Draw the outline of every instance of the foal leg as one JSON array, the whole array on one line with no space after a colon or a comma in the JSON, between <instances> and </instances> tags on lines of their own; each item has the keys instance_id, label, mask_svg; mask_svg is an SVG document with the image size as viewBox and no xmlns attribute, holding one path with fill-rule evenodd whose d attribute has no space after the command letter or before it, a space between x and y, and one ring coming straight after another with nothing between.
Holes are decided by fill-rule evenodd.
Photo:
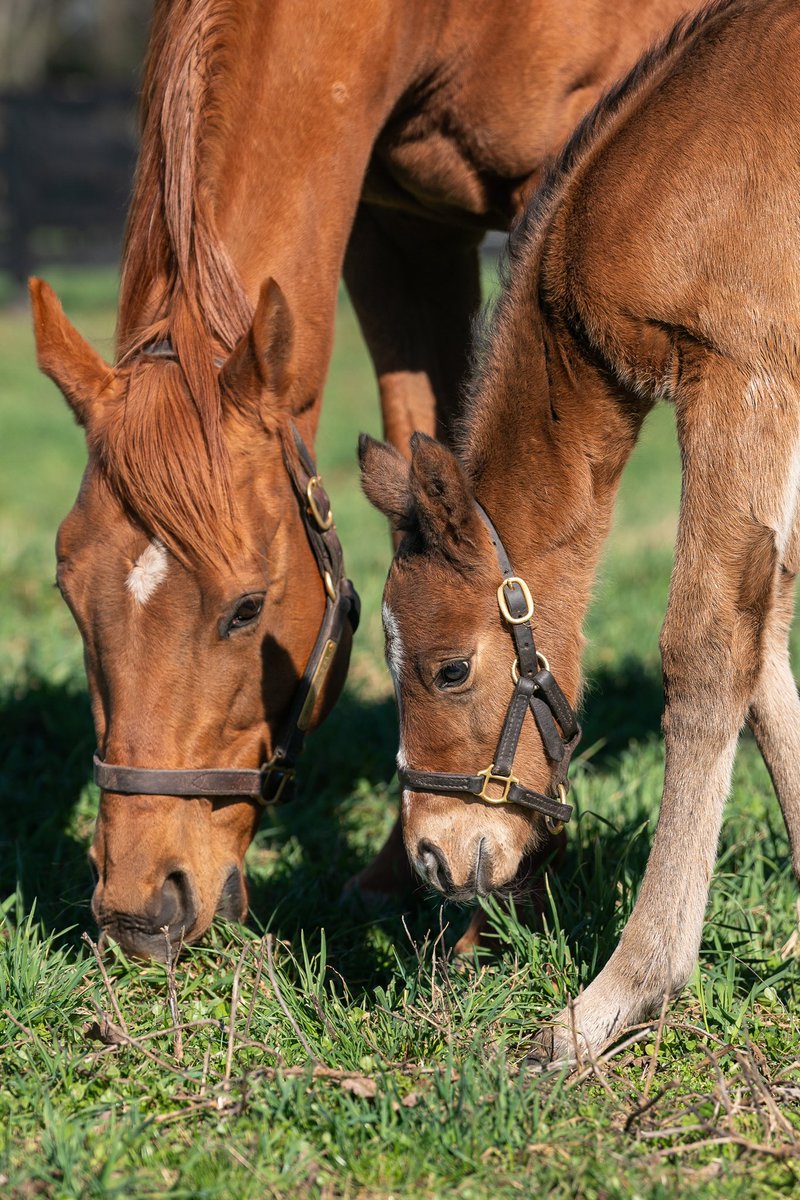
<instances>
[{"instance_id":1,"label":"foal leg","mask_svg":"<svg viewBox=\"0 0 800 1200\"><path fill-rule=\"evenodd\" d=\"M685 472L675 564L661 643L666 699L664 722L666 765L660 816L639 896L616 950L601 973L540 1039L553 1059L572 1059L583 1044L597 1048L624 1028L654 1016L666 996L675 996L684 986L696 962L725 799L729 790L735 748L759 677L763 652L763 633L775 596L778 572L776 530L757 518L765 482L776 477L767 457L774 446L754 415L725 437L724 416L736 410L737 398L723 410L677 412Z\"/></svg>"},{"instance_id":2,"label":"foal leg","mask_svg":"<svg viewBox=\"0 0 800 1200\"><path fill-rule=\"evenodd\" d=\"M471 323L480 303L479 244L483 233L458 230L397 211L361 202L351 234L345 262L344 277L377 373L385 437L402 453L408 456L410 437L417 429L449 441L460 410L461 387L468 366ZM390 835L375 859L346 885L346 892L356 888L367 898L409 893L418 881L407 860L399 816Z\"/></svg>"},{"instance_id":3,"label":"foal leg","mask_svg":"<svg viewBox=\"0 0 800 1200\"><path fill-rule=\"evenodd\" d=\"M782 811L789 836L795 877L800 881L800 699L790 665L788 641L793 609L794 575L783 570L778 581L776 605L765 632L764 663L753 697L749 719L759 747L770 774Z\"/></svg>"}]
</instances>

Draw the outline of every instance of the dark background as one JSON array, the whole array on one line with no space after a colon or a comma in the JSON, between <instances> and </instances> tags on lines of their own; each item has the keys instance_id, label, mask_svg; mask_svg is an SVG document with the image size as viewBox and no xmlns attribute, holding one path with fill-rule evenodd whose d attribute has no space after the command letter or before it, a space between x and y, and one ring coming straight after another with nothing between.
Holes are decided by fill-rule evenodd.
<instances>
[{"instance_id":1,"label":"dark background","mask_svg":"<svg viewBox=\"0 0 800 1200\"><path fill-rule=\"evenodd\" d=\"M150 15L150 0L4 0L0 5L0 268L15 294L28 274L44 262L116 263L129 198L136 150L136 98Z\"/></svg>"}]
</instances>

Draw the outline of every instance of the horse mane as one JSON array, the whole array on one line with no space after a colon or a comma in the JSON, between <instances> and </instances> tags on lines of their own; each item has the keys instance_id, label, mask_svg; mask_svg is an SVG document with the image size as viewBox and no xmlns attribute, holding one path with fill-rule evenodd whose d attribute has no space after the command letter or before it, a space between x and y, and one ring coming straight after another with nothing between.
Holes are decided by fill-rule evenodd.
<instances>
[{"instance_id":1,"label":"horse mane","mask_svg":"<svg viewBox=\"0 0 800 1200\"><path fill-rule=\"evenodd\" d=\"M475 480L483 468L487 441L485 434L498 398L492 384L499 381L503 365L520 358L514 347L539 335L541 320L539 279L544 243L549 223L568 185L599 144L614 131L644 93L653 87L686 47L700 38L717 19L734 10L746 10L749 0L713 0L697 12L681 17L670 32L642 55L626 75L608 89L582 119L558 154L549 162L540 183L511 232L499 260L500 293L494 304L490 301L474 321L472 363L466 395L465 414L460 427L459 454ZM534 357L544 363L545 352L543 345Z\"/></svg>"},{"instance_id":2,"label":"horse mane","mask_svg":"<svg viewBox=\"0 0 800 1200\"><path fill-rule=\"evenodd\" d=\"M227 133L225 99L230 97L237 46L240 54L244 5L233 0L156 0L141 97L141 146L124 244L117 335L118 366L131 368L122 418L113 422L115 443L98 448L109 482L124 503L173 550L190 549L209 561L220 557L218 520L233 528L231 470L222 430L222 408L215 358L230 353L252 320L252 307L216 230L213 211L214 183L208 176L209 153ZM152 342L170 341L180 367L164 362L137 365L137 358Z\"/></svg>"}]
</instances>

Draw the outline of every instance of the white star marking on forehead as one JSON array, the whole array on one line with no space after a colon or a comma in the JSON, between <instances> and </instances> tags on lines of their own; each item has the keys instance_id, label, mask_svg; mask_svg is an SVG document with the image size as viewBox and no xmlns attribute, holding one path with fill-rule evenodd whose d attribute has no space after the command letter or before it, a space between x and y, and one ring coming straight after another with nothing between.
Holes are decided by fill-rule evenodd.
<instances>
[{"instance_id":1,"label":"white star marking on forehead","mask_svg":"<svg viewBox=\"0 0 800 1200\"><path fill-rule=\"evenodd\" d=\"M168 565L168 556L165 546L155 537L145 549L133 566L127 578L126 585L133 598L141 605L145 604L166 576Z\"/></svg>"}]
</instances>

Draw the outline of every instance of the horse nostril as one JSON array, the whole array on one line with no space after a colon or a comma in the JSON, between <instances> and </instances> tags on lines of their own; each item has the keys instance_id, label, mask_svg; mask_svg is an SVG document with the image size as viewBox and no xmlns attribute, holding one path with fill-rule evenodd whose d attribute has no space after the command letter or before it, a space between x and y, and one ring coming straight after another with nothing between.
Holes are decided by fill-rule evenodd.
<instances>
[{"instance_id":1,"label":"horse nostril","mask_svg":"<svg viewBox=\"0 0 800 1200\"><path fill-rule=\"evenodd\" d=\"M427 840L421 840L418 845L417 855L419 869L426 881L446 895L453 890L453 883L452 876L445 857L440 848Z\"/></svg>"},{"instance_id":2,"label":"horse nostril","mask_svg":"<svg viewBox=\"0 0 800 1200\"><path fill-rule=\"evenodd\" d=\"M182 871L175 871L168 875L162 886L159 898L160 904L157 912L152 919L153 926L159 930L168 927L171 933L177 935L190 929L194 924L196 916L187 877Z\"/></svg>"}]
</instances>

